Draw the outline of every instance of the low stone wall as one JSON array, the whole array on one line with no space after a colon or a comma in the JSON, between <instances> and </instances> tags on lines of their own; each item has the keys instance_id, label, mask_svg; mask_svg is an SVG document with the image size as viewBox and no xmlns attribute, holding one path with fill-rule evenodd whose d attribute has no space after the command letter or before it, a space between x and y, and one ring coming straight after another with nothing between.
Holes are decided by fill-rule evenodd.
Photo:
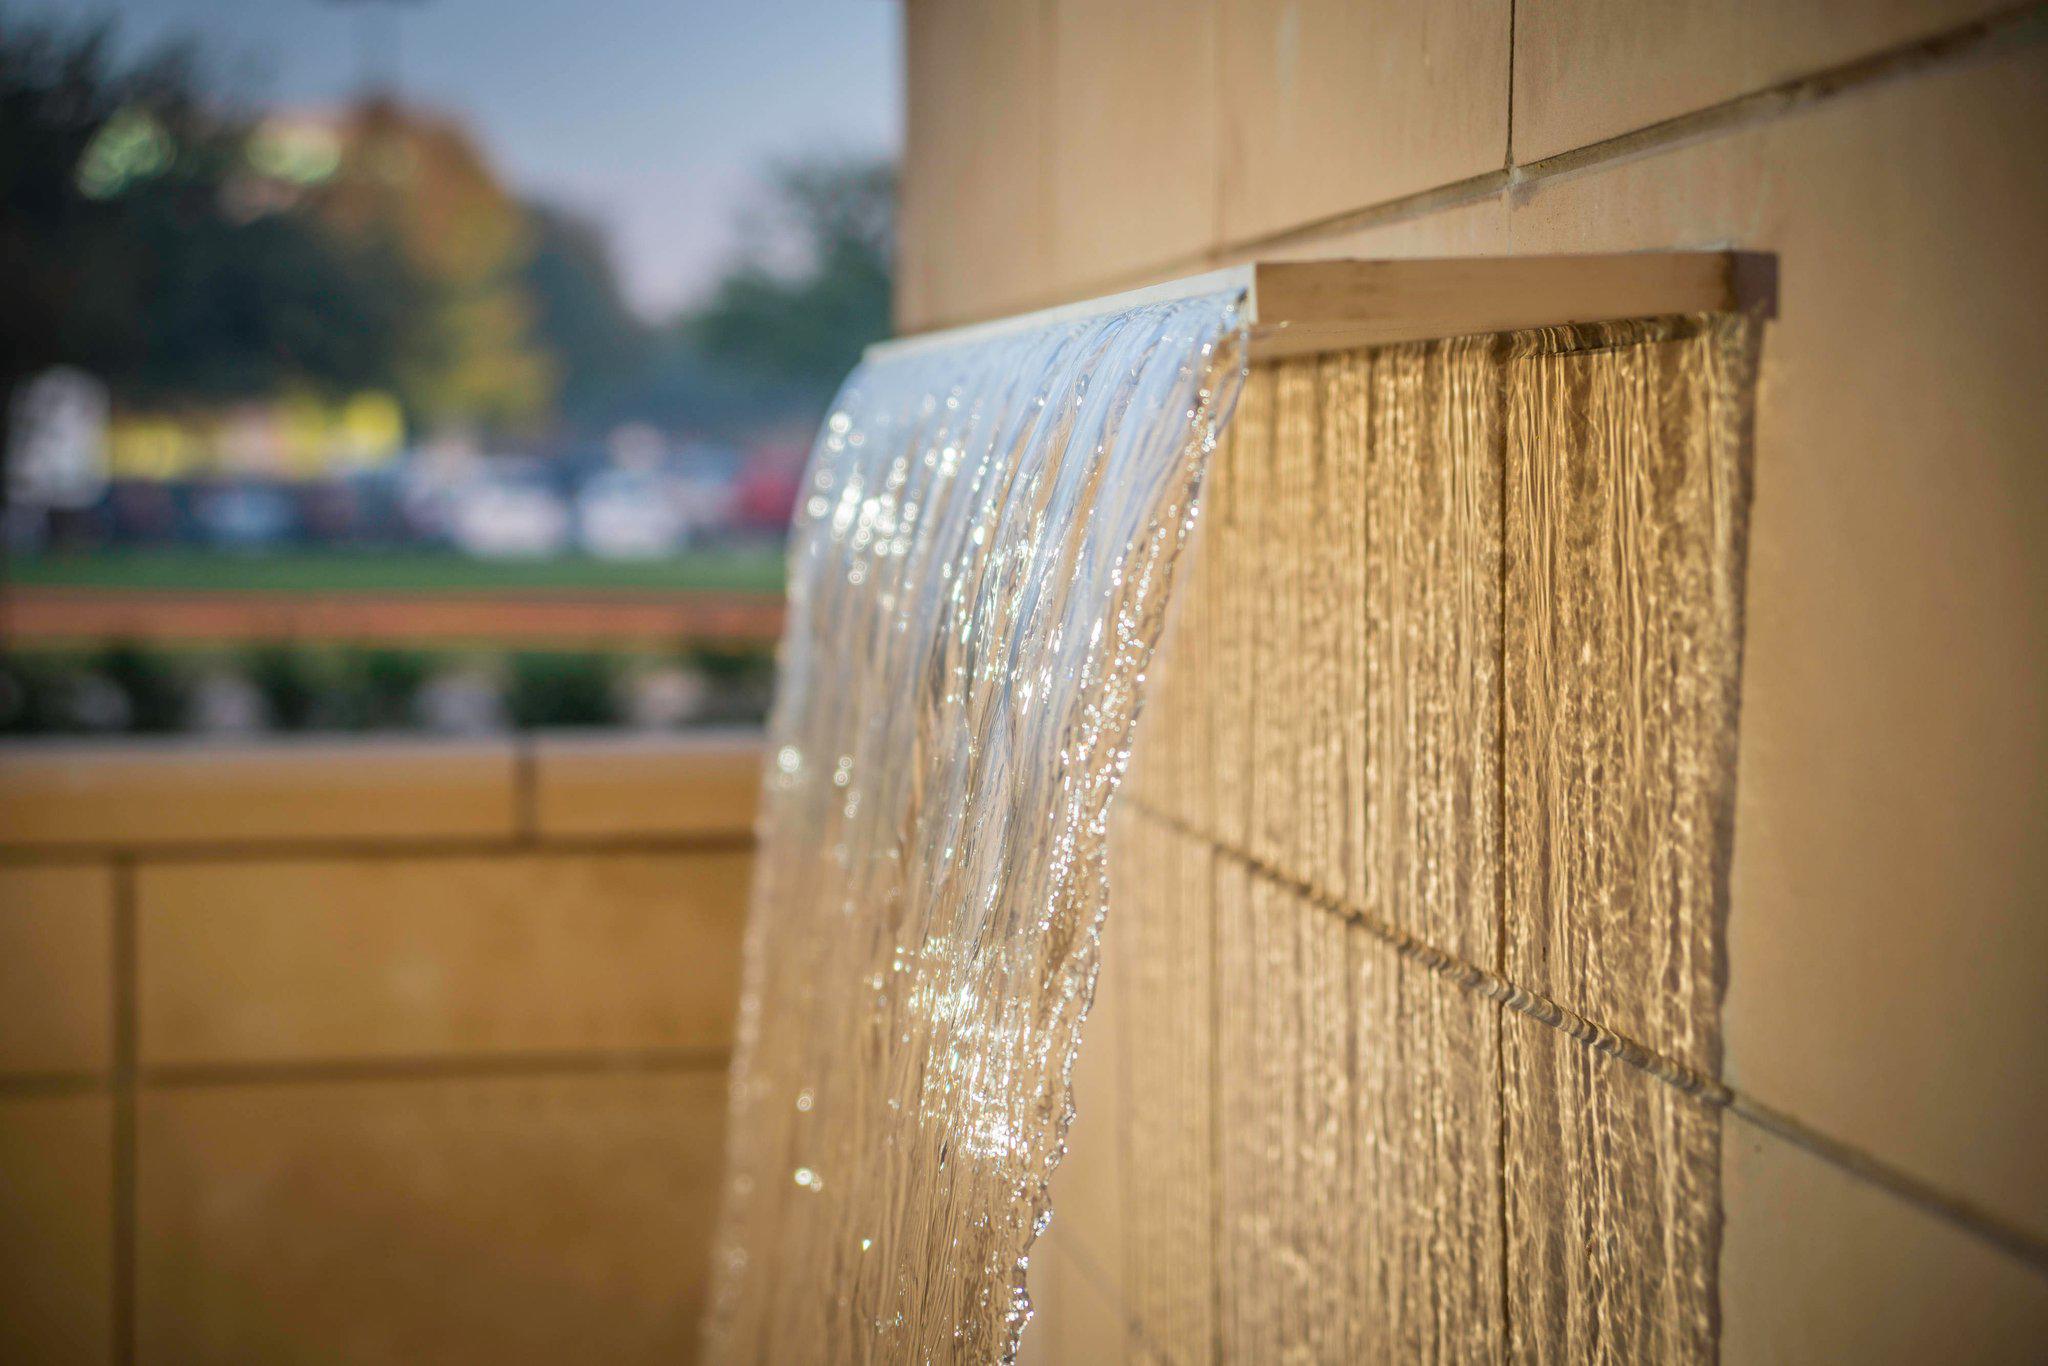
<instances>
[{"instance_id":1,"label":"low stone wall","mask_svg":"<svg viewBox=\"0 0 2048 1366\"><path fill-rule=\"evenodd\" d=\"M654 740L545 739L454 744L330 742L224 749L179 744L0 748L0 1359L24 1361L398 1359L445 1361L674 1360L692 1357L721 1157L725 1077L750 862L759 736L738 734Z\"/></svg>"}]
</instances>

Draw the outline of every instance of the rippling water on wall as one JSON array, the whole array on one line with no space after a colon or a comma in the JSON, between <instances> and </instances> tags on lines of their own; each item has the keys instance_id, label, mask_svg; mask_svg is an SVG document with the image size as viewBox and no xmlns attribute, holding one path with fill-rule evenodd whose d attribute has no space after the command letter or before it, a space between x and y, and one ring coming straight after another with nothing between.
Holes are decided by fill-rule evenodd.
<instances>
[{"instance_id":1,"label":"rippling water on wall","mask_svg":"<svg viewBox=\"0 0 2048 1366\"><path fill-rule=\"evenodd\" d=\"M1023 1275L1070 1113L1068 1077L1095 979L1105 884L1106 823L1205 464L1245 375L1236 295L1172 302L978 341L900 352L860 367L844 386L814 453L792 541L790 591L742 994L725 1201L707 1340L724 1361L985 1360L1012 1355L1028 1312Z\"/></svg>"}]
</instances>

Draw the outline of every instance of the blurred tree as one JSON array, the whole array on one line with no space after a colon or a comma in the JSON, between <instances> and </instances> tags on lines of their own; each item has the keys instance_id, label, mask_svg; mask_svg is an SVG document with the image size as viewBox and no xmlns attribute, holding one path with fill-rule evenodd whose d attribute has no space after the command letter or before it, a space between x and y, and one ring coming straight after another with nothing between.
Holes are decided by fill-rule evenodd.
<instances>
[{"instance_id":1,"label":"blurred tree","mask_svg":"<svg viewBox=\"0 0 2048 1366\"><path fill-rule=\"evenodd\" d=\"M633 314L622 296L608 244L599 225L571 211L544 203L529 202L526 207L534 247L522 277L534 305L535 331L553 355L560 376L562 407L572 420L599 415L650 359L651 330Z\"/></svg>"},{"instance_id":2,"label":"blurred tree","mask_svg":"<svg viewBox=\"0 0 2048 1366\"><path fill-rule=\"evenodd\" d=\"M126 318L118 287L91 263L106 258L117 219L114 209L81 193L74 177L85 152L143 79L136 73L118 79L112 68L105 29L71 33L48 27L24 27L0 14L0 256L8 265L0 274L0 370L10 382L54 363L97 359L122 332Z\"/></svg>"},{"instance_id":3,"label":"blurred tree","mask_svg":"<svg viewBox=\"0 0 2048 1366\"><path fill-rule=\"evenodd\" d=\"M346 237L303 209L249 213L234 206L235 196L260 194L236 167L240 146L199 145L182 160L191 163L139 186L125 197L124 247L133 271L136 305L128 366L115 361L112 379L131 395L153 400L200 401L270 395L300 385L336 393L392 386L401 378L404 337L416 324L415 279L387 241Z\"/></svg>"},{"instance_id":4,"label":"blurred tree","mask_svg":"<svg viewBox=\"0 0 2048 1366\"><path fill-rule=\"evenodd\" d=\"M557 380L555 362L537 342L534 305L523 278L535 246L526 213L500 182L467 134L452 122L379 99L354 108L342 124L342 169L321 191L318 203L325 218L355 240L391 241L420 286L419 306L401 343L399 390L409 409L428 424L504 429L532 426L551 413Z\"/></svg>"},{"instance_id":5,"label":"blurred tree","mask_svg":"<svg viewBox=\"0 0 2048 1366\"><path fill-rule=\"evenodd\" d=\"M643 422L719 440L745 443L764 428L787 422L815 422L832 390L760 373L759 369L709 357L688 333L686 323L661 330L650 343L648 360L614 400L601 405L595 427L623 421Z\"/></svg>"},{"instance_id":6,"label":"blurred tree","mask_svg":"<svg viewBox=\"0 0 2048 1366\"><path fill-rule=\"evenodd\" d=\"M831 393L858 360L865 346L890 334L895 169L882 161L806 160L785 165L776 173L766 222L748 236L754 247L732 267L703 307L683 321L684 336L710 360L795 384L813 392Z\"/></svg>"},{"instance_id":7,"label":"blurred tree","mask_svg":"<svg viewBox=\"0 0 2048 1366\"><path fill-rule=\"evenodd\" d=\"M413 291L401 258L373 237L345 238L307 209L292 187L267 174L251 160L251 122L200 99L198 65L188 49L167 49L124 68L113 61L107 26L32 25L0 12L0 296L0 383L10 392L26 375L65 362L97 372L123 397L211 400L269 393L294 385L337 390L379 384L393 375Z\"/></svg>"},{"instance_id":8,"label":"blurred tree","mask_svg":"<svg viewBox=\"0 0 2048 1366\"><path fill-rule=\"evenodd\" d=\"M664 328L644 326L625 304L597 226L558 208L517 202L458 123L377 98L340 115L243 114L205 97L205 74L189 49L168 49L128 64L115 60L107 27L17 22L0 3L0 394L47 366L69 363L103 376L122 400L163 407L312 390L390 389L416 424L502 431L532 428L560 414L587 432L632 419L739 438L765 424L813 416L869 341L888 333L893 170L882 162L813 160L782 167L742 255L703 307Z\"/></svg>"}]
</instances>

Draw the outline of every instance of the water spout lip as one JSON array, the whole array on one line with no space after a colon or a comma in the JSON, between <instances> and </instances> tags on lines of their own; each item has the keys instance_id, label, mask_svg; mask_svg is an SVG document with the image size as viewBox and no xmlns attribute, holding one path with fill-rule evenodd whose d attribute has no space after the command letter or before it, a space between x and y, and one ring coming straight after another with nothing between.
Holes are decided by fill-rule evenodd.
<instances>
[{"instance_id":1,"label":"water spout lip","mask_svg":"<svg viewBox=\"0 0 2048 1366\"><path fill-rule=\"evenodd\" d=\"M1730 261L1731 283L1735 308L1766 320L1775 320L1778 316L1779 260L1775 253L1751 251L1732 251L1728 253Z\"/></svg>"},{"instance_id":2,"label":"water spout lip","mask_svg":"<svg viewBox=\"0 0 2048 1366\"><path fill-rule=\"evenodd\" d=\"M1119 313L1142 307L1238 291L1249 306L1258 266L1247 264L1179 278L1138 289L975 323L918 333L870 344L862 355L869 364L966 343L973 343L1026 331L1083 322L1107 314Z\"/></svg>"},{"instance_id":3,"label":"water spout lip","mask_svg":"<svg viewBox=\"0 0 2048 1366\"><path fill-rule=\"evenodd\" d=\"M1764 318L1776 317L1777 259L1769 253L1721 250L1554 256L1256 261L1056 307L878 342L864 352L869 363L1190 298L1240 292L1240 320L1249 330L1251 359L1555 326L1696 313L1749 312Z\"/></svg>"}]
</instances>

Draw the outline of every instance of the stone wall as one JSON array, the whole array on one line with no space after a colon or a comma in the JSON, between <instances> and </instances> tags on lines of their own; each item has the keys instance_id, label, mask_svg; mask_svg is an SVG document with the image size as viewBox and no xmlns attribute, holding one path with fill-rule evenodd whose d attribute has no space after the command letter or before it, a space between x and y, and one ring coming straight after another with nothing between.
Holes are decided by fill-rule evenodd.
<instances>
[{"instance_id":1,"label":"stone wall","mask_svg":"<svg viewBox=\"0 0 2048 1366\"><path fill-rule=\"evenodd\" d=\"M1368 1131L1316 1108L1380 1083L1358 1068L1360 983L1394 981L1397 1056L1462 1060L1501 1079L1453 1106L1457 1165L1501 1174L1487 1211L1586 1212L1524 1245L1510 1216L1489 1245L1452 1237L1468 1214L1428 1188L1436 1232L1371 1250L1384 1289L1492 1277L1490 1337L1466 1339L1450 1307L1381 1324L1408 1356L1506 1340L1517 1353L1721 1355L1738 1360L2024 1356L2048 1325L2048 992L2048 855L2048 540L2048 389L2038 377L2048 215L2048 9L1934 0L1875 5L1469 0L1423 7L1348 0L1038 0L966 4L911 0L900 319L911 330L998 315L1254 258L1478 255L1739 247L1778 256L1779 314L1761 333L1739 555L1718 561L1740 602L1725 819L1644 789L1635 816L1604 806L1594 747L1515 757L1518 688L1535 734L1555 735L1606 664L1532 702L1516 612L1546 611L1571 585L1518 579L1510 481L1497 545L1442 537L1405 546L1409 574L1485 576L1484 556L1501 555L1502 626L1452 656L1418 638L1356 693L1334 698L1288 673L1403 589L1359 550L1374 486L1303 519L1330 490L1288 483L1329 403L1369 425L1371 397L1326 397L1327 375L1256 378L1244 414L1284 410L1223 454L1204 532L1213 553L1234 507L1267 538L1240 573L1311 557L1317 590L1261 598L1266 646L1212 634L1201 658L1178 621L1160 673L1166 712L1180 672L1226 670L1248 648L1269 662L1235 726L1269 726L1226 754L1227 729L1180 753L1168 790L1286 793L1275 829L1152 820L1127 863L1180 871L1195 921L1130 914L1147 947L1120 940L1086 1054L1066 1208L1033 1268L1047 1311L1036 1347L1202 1357L1243 1343L1222 1292L1155 1275L1132 1229L1163 1229L1219 1258L1230 1221L1161 1204L1159 1182L1226 1164L1236 1105L1351 1135ZM1502 823L1431 866L1503 871L1502 923L1491 932L1399 916L1450 894L1373 901L1367 890L1409 868L1363 834L1374 800L1408 816L1449 809L1450 789L1337 787L1338 771L1270 774L1275 756L1376 725L1374 705L1422 707L1443 752L1484 754L1486 685L1502 697ZM1294 946L1351 1004L1287 996L1273 1027L1352 1032L1323 1077L1243 1077L1202 1048L1201 1009L1170 1026L1193 1055L1151 1053L1166 995L1226 1001L1232 955L1202 955L1238 927ZM1599 1223L1673 1194L1647 1159L1601 1170L1590 1147L1515 1150L1605 1107L1657 1142L1690 1144L1705 1223L1696 1289L1647 1280L1684 1227ZM1699 950L1714 955L1704 1008L1651 960L1599 962L1616 935L1583 908L1634 914L1678 884L1666 839L1712 838ZM1614 1037L1649 1049L1633 1062L1487 995L1468 1041L1454 1027L1474 993L1358 930L1322 926L1332 907L1364 912ZM1592 830L1628 818L1661 860L1642 878L1593 859L1551 912L1514 871L1544 829ZM1166 1076L1206 1108L1204 1149L1159 1148L1155 1112L1125 1102ZM1291 1138L1256 1149L1301 1192L1301 1164L1365 1161ZM1325 1250L1309 1242L1272 1265L1220 1263L1262 1291ZM1617 728L1680 704L1633 691L1612 700ZM1532 1110L1507 1083L1542 1072L1567 1103ZM1348 1171L1351 1184L1408 1180L1408 1160ZM1339 967L1302 947L1323 933L1354 941ZM1572 1314L1653 1333L1590 1340ZM1652 661L1691 660L1692 638L1674 626ZM1537 1298L1516 1265L1541 1268L1561 1294Z\"/></svg>"},{"instance_id":2,"label":"stone wall","mask_svg":"<svg viewBox=\"0 0 2048 1366\"><path fill-rule=\"evenodd\" d=\"M324 743L235 750L187 745L0 748L0 1359L23 1362L404 1360L477 1361L692 1360L720 1176L727 1058L750 861L759 739L740 737L648 742Z\"/></svg>"}]
</instances>

